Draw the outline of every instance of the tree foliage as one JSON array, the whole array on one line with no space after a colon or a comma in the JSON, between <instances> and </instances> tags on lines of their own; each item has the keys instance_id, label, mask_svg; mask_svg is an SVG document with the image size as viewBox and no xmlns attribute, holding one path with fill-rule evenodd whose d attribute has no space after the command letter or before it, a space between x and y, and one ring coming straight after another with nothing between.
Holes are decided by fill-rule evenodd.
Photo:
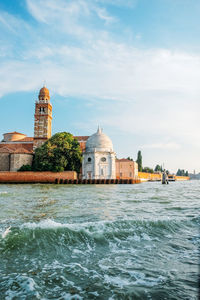
<instances>
[{"instance_id":1,"label":"tree foliage","mask_svg":"<svg viewBox=\"0 0 200 300\"><path fill-rule=\"evenodd\" d=\"M154 170L156 172L163 172L163 170L162 165L159 165L157 164Z\"/></svg>"},{"instance_id":2,"label":"tree foliage","mask_svg":"<svg viewBox=\"0 0 200 300\"><path fill-rule=\"evenodd\" d=\"M40 147L35 150L34 164L33 165L35 171L52 171L56 172L65 171L69 171L67 170L73 171L80 172L82 158L82 154L80 146L77 140L73 136L72 134L66 132L62 132L54 135Z\"/></svg>"},{"instance_id":3,"label":"tree foliage","mask_svg":"<svg viewBox=\"0 0 200 300\"><path fill-rule=\"evenodd\" d=\"M18 170L18 172L31 171L32 171L32 166L28 165L22 165Z\"/></svg>"},{"instance_id":4,"label":"tree foliage","mask_svg":"<svg viewBox=\"0 0 200 300\"><path fill-rule=\"evenodd\" d=\"M142 170L143 172L150 173L154 173L153 169L148 167L144 167Z\"/></svg>"},{"instance_id":5,"label":"tree foliage","mask_svg":"<svg viewBox=\"0 0 200 300\"><path fill-rule=\"evenodd\" d=\"M132 161L134 160L130 157L127 157L128 160Z\"/></svg>"},{"instance_id":6,"label":"tree foliage","mask_svg":"<svg viewBox=\"0 0 200 300\"><path fill-rule=\"evenodd\" d=\"M137 156L137 160L136 161L138 165L138 171L141 172L142 172L142 155L140 150L139 149Z\"/></svg>"},{"instance_id":7,"label":"tree foliage","mask_svg":"<svg viewBox=\"0 0 200 300\"><path fill-rule=\"evenodd\" d=\"M177 173L175 174L178 176L188 176L188 171L186 171L183 169L178 169Z\"/></svg>"}]
</instances>

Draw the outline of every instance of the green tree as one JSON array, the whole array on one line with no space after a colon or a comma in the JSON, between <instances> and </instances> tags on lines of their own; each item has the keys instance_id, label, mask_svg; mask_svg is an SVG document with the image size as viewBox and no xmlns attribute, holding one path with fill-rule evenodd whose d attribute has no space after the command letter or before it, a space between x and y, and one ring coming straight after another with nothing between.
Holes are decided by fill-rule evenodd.
<instances>
[{"instance_id":1,"label":"green tree","mask_svg":"<svg viewBox=\"0 0 200 300\"><path fill-rule=\"evenodd\" d=\"M148 173L153 173L154 172L152 168L146 167L144 167L142 171Z\"/></svg>"},{"instance_id":2,"label":"green tree","mask_svg":"<svg viewBox=\"0 0 200 300\"><path fill-rule=\"evenodd\" d=\"M33 166L34 170L39 171L53 171L55 172L71 170L72 171L80 172L82 158L82 154L80 146L77 140L73 136L72 134L66 132L62 132L54 135L40 147L35 150L35 154Z\"/></svg>"},{"instance_id":3,"label":"green tree","mask_svg":"<svg viewBox=\"0 0 200 300\"><path fill-rule=\"evenodd\" d=\"M186 171L183 169L182 170L180 169L179 168L176 174L178 176L188 176L187 173L188 175L188 171L184 172Z\"/></svg>"},{"instance_id":4,"label":"green tree","mask_svg":"<svg viewBox=\"0 0 200 300\"><path fill-rule=\"evenodd\" d=\"M162 166L161 166L157 164L154 170L156 172L162 172L163 171Z\"/></svg>"},{"instance_id":5,"label":"green tree","mask_svg":"<svg viewBox=\"0 0 200 300\"><path fill-rule=\"evenodd\" d=\"M132 161L134 160L130 157L127 157L128 160Z\"/></svg>"},{"instance_id":6,"label":"green tree","mask_svg":"<svg viewBox=\"0 0 200 300\"><path fill-rule=\"evenodd\" d=\"M32 171L32 166L28 165L22 165L18 170L18 172L28 171Z\"/></svg>"},{"instance_id":7,"label":"green tree","mask_svg":"<svg viewBox=\"0 0 200 300\"><path fill-rule=\"evenodd\" d=\"M137 156L137 160L136 161L138 165L138 171L141 172L142 172L142 155L140 150L139 149Z\"/></svg>"}]
</instances>

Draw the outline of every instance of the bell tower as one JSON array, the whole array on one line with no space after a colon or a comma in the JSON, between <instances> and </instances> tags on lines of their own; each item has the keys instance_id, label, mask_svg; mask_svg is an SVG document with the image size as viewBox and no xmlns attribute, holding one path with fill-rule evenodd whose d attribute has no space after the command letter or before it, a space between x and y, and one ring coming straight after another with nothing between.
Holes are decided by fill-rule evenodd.
<instances>
[{"instance_id":1,"label":"bell tower","mask_svg":"<svg viewBox=\"0 0 200 300\"><path fill-rule=\"evenodd\" d=\"M41 88L38 96L38 99L35 104L34 126L34 141L33 150L34 150L38 147L39 147L47 140L51 137L51 133L52 113L52 106L50 102L50 98L49 91L45 86Z\"/></svg>"}]
</instances>

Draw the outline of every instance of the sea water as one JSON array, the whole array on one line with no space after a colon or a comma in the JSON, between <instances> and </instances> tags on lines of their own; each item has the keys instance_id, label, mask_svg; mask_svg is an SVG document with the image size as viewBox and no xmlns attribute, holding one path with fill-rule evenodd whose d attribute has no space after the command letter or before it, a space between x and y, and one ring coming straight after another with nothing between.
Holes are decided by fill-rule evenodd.
<instances>
[{"instance_id":1,"label":"sea water","mask_svg":"<svg viewBox=\"0 0 200 300\"><path fill-rule=\"evenodd\" d=\"M185 182L173 182L168 185L163 185L159 182L133 185L0 185L0 299L110 299L186 299L190 300L198 298L199 231L200 181L187 181Z\"/></svg>"}]
</instances>

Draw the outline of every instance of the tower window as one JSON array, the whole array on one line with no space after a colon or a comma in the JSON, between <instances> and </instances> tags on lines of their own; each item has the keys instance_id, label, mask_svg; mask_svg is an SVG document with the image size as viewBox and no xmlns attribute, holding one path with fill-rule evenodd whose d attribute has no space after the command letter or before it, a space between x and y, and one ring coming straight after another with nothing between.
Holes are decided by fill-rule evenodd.
<instances>
[{"instance_id":1,"label":"tower window","mask_svg":"<svg viewBox=\"0 0 200 300\"><path fill-rule=\"evenodd\" d=\"M91 158L89 156L88 161L89 162L91 162Z\"/></svg>"},{"instance_id":2,"label":"tower window","mask_svg":"<svg viewBox=\"0 0 200 300\"><path fill-rule=\"evenodd\" d=\"M45 108L44 107L40 107L39 110L40 113L45 113Z\"/></svg>"}]
</instances>

